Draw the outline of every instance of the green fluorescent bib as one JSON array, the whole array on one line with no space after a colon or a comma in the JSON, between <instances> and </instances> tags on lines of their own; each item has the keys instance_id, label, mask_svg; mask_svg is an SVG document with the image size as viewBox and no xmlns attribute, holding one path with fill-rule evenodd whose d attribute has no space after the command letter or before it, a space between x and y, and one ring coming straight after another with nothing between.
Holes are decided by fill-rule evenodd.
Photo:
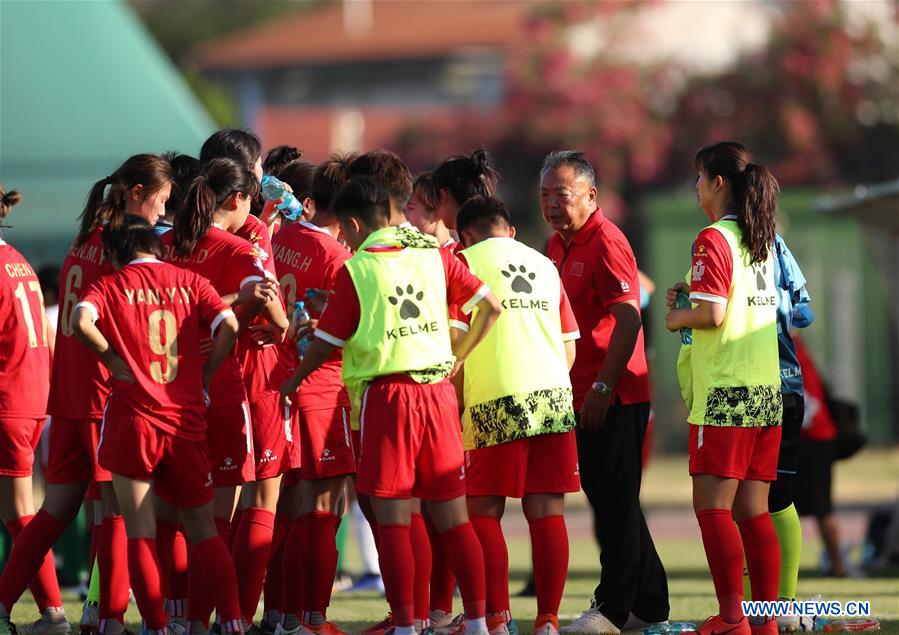
<instances>
[{"instance_id":1,"label":"green fluorescent bib","mask_svg":"<svg viewBox=\"0 0 899 635\"><path fill-rule=\"evenodd\" d=\"M455 361L450 344L444 268L436 241L415 231L389 227L372 233L352 258L345 263L360 301L360 322L355 332L346 342L343 352L343 379L353 403L353 425L357 426L363 393L370 382L380 376L403 373L420 383L436 383L448 377ZM368 248L381 245L389 247L404 247L400 250L371 252Z\"/></svg>"},{"instance_id":2,"label":"green fluorescent bib","mask_svg":"<svg viewBox=\"0 0 899 635\"><path fill-rule=\"evenodd\" d=\"M559 313L561 286L559 276L552 262L534 250L512 239L494 238L480 242L462 252L472 272L486 284L503 304L504 310L493 328L468 357L464 366L464 392L463 437L465 449L483 448L522 438L571 430L575 425L571 388L564 347Z\"/></svg>"},{"instance_id":3,"label":"green fluorescent bib","mask_svg":"<svg viewBox=\"0 0 899 635\"><path fill-rule=\"evenodd\" d=\"M688 421L694 424L724 426L772 426L781 424L782 418L776 318L777 301L772 252L765 263L751 265L749 255L742 244L740 230L735 221L723 220L712 225L726 240L732 251L733 277L724 321L720 327L712 329L693 329L692 366L693 401Z\"/></svg>"}]
</instances>

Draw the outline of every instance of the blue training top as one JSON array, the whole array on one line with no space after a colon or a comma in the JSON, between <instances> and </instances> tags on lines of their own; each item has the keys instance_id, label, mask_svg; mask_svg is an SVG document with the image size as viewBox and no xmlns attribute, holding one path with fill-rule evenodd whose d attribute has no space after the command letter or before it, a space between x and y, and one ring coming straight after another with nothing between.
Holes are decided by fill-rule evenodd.
<instances>
[{"instance_id":1,"label":"blue training top","mask_svg":"<svg viewBox=\"0 0 899 635\"><path fill-rule=\"evenodd\" d=\"M795 259L780 235L776 234L775 245L774 271L778 289L777 327L779 356L781 376L781 393L803 396L802 372L797 357L794 343L790 334L792 328L804 328L811 324L814 318L813 314L809 307L810 297L806 289L806 281Z\"/></svg>"}]
</instances>

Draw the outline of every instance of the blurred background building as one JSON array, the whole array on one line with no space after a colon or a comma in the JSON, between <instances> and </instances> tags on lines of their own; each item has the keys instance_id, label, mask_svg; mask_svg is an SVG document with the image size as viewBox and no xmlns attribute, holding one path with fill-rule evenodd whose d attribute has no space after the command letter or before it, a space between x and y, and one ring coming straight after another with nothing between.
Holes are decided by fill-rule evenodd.
<instances>
[{"instance_id":1,"label":"blurred background building","mask_svg":"<svg viewBox=\"0 0 899 635\"><path fill-rule=\"evenodd\" d=\"M598 169L603 209L626 229L642 267L663 290L689 266L691 240L704 223L693 194L693 153L703 144L725 138L739 139L770 165L782 183L781 229L807 276L817 319L805 337L837 395L859 401L870 437L880 444L899 440L899 326L895 179L899 171L899 5L886 1L850 2L841 0L713 2L678 0L574 0L554 2L503 0L180 0L81 3L0 2L0 120L0 179L24 193L7 236L37 263L61 260L88 188L132 152L174 149L194 154L213 125L238 125L256 130L266 146L291 143L313 162L334 151L386 146L399 152L414 170L428 169L447 155L487 146L502 176L501 190L522 236L538 249L546 238L535 195L538 166L545 152L562 147L584 149ZM653 355L658 448L684 450L683 410L673 372L678 342L663 329L664 301L658 293L646 315Z\"/></svg>"}]
</instances>

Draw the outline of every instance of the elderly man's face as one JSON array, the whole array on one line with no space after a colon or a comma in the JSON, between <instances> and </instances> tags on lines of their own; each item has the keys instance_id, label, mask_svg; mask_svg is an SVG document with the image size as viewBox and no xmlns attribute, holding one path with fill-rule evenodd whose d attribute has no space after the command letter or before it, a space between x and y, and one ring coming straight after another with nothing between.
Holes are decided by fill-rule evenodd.
<instances>
[{"instance_id":1,"label":"elderly man's face","mask_svg":"<svg viewBox=\"0 0 899 635\"><path fill-rule=\"evenodd\" d=\"M579 174L572 166L563 165L557 168L548 170L542 175L540 183L540 200L542 213L545 220L554 230L562 234L571 233L578 230L596 208L596 189L587 177Z\"/></svg>"}]
</instances>

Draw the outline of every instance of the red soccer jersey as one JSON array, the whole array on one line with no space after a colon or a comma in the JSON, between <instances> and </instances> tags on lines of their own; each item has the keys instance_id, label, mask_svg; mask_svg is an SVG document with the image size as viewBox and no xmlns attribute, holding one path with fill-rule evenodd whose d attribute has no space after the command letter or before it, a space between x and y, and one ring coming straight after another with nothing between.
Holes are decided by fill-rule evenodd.
<instances>
[{"instance_id":1,"label":"red soccer jersey","mask_svg":"<svg viewBox=\"0 0 899 635\"><path fill-rule=\"evenodd\" d=\"M342 347L355 331L359 323L361 312L360 302L349 272L345 266L337 271L333 293L319 323L316 335L333 345ZM474 307L490 290L455 256L449 250L439 249L444 268L447 304L459 306L464 314L470 314ZM371 251L378 251L377 246Z\"/></svg>"},{"instance_id":2,"label":"red soccer jersey","mask_svg":"<svg viewBox=\"0 0 899 635\"><path fill-rule=\"evenodd\" d=\"M581 338L577 341L576 360L570 374L573 388L575 409L579 410L605 359L615 320L609 309L614 304L633 300L639 308L639 281L634 253L623 233L597 209L566 245L558 233L550 239L547 255L557 267L580 328ZM624 405L650 401L649 380L644 348L643 332L641 328L631 357L612 394L612 404L617 398Z\"/></svg>"},{"instance_id":3,"label":"red soccer jersey","mask_svg":"<svg viewBox=\"0 0 899 635\"><path fill-rule=\"evenodd\" d=\"M93 313L97 326L112 347L127 364L136 380L134 384L113 380L109 401L117 400L167 434L191 440L205 440L206 410L202 392L202 365L199 345L203 334L213 331L226 316L233 314L206 279L198 274L151 258L132 261L115 274L99 279L88 288L78 305L87 308Z\"/></svg>"},{"instance_id":4,"label":"red soccer jersey","mask_svg":"<svg viewBox=\"0 0 899 635\"><path fill-rule=\"evenodd\" d=\"M326 231L307 222L302 221L282 228L275 236L273 242L273 254L282 290L289 312L293 311L296 300L303 297L307 288L332 290L336 274L350 255L346 248ZM314 408L316 403L326 403L326 408L340 405L349 406L349 401L342 383L342 353L337 349L325 363L304 381L300 395L300 407L306 409ZM294 342L285 342L279 347L280 359L279 383L290 376L298 366L299 360ZM335 395L339 401L333 402Z\"/></svg>"},{"instance_id":5,"label":"red soccer jersey","mask_svg":"<svg viewBox=\"0 0 899 635\"><path fill-rule=\"evenodd\" d=\"M166 233L161 239L166 248L166 259L176 265L198 273L207 279L221 296L237 293L243 286L264 280L264 270L256 255L255 248L247 241L217 227L212 226L200 239L188 256L176 254L173 247L174 231ZM224 405L246 401L246 391L244 386L241 367L235 349L216 374L209 391L213 405Z\"/></svg>"},{"instance_id":6,"label":"red soccer jersey","mask_svg":"<svg viewBox=\"0 0 899 635\"><path fill-rule=\"evenodd\" d=\"M829 441L837 438L837 427L829 408L827 400L827 394L822 379L803 342L797 335L792 334L798 360L802 370L802 374L805 404L805 411L803 424L801 430L801 438L814 441Z\"/></svg>"},{"instance_id":7,"label":"red soccer jersey","mask_svg":"<svg viewBox=\"0 0 899 635\"><path fill-rule=\"evenodd\" d=\"M53 360L48 410L49 415L77 419L99 419L102 415L109 389L109 372L96 356L85 354L84 347L76 340L71 322L75 306L86 289L98 278L113 272L112 266L104 254L102 243L103 227L99 227L91 233L82 245L71 247L64 261L60 276L60 306Z\"/></svg>"},{"instance_id":8,"label":"red soccer jersey","mask_svg":"<svg viewBox=\"0 0 899 635\"><path fill-rule=\"evenodd\" d=\"M244 382L250 402L270 392L277 391L279 386L276 382L280 357L277 347L271 346L261 348L255 342L253 331L246 328L239 337L237 348L238 358L242 367ZM266 277L277 282L277 277L272 252L272 241L267 227L257 216L249 215L244 225L233 234L252 243L259 262L264 266ZM251 324L260 324L266 321L263 317L256 317Z\"/></svg>"},{"instance_id":9,"label":"red soccer jersey","mask_svg":"<svg viewBox=\"0 0 899 635\"><path fill-rule=\"evenodd\" d=\"M43 299L39 281L31 266L18 251L0 239L0 361L0 417L38 418L46 415L49 388L49 349Z\"/></svg>"},{"instance_id":10,"label":"red soccer jersey","mask_svg":"<svg viewBox=\"0 0 899 635\"><path fill-rule=\"evenodd\" d=\"M717 229L707 228L700 232L694 243L691 267L690 290L690 300L701 300L726 305L730 294L733 272L733 265L731 248L724 237Z\"/></svg>"}]
</instances>

